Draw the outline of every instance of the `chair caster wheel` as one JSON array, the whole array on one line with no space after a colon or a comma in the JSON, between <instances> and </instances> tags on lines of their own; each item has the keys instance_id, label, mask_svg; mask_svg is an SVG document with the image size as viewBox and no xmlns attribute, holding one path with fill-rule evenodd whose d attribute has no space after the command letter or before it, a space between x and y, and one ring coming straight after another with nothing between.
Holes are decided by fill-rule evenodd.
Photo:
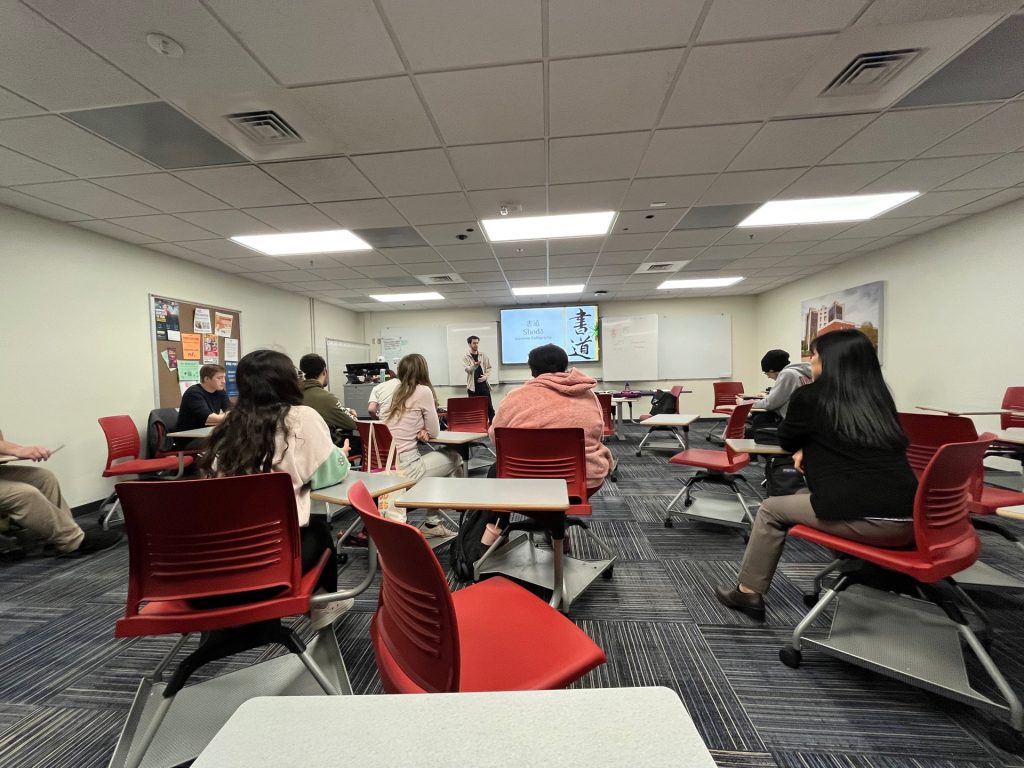
<instances>
[{"instance_id":1,"label":"chair caster wheel","mask_svg":"<svg viewBox=\"0 0 1024 768\"><path fill-rule=\"evenodd\" d=\"M1001 724L993 728L990 732L990 739L998 748L1009 753L1019 755L1024 754L1024 735L1006 725Z\"/></svg>"},{"instance_id":2,"label":"chair caster wheel","mask_svg":"<svg viewBox=\"0 0 1024 768\"><path fill-rule=\"evenodd\" d=\"M816 593L805 593L802 597L804 605L809 608L814 607L817 603L819 599L819 595Z\"/></svg>"},{"instance_id":3,"label":"chair caster wheel","mask_svg":"<svg viewBox=\"0 0 1024 768\"><path fill-rule=\"evenodd\" d=\"M802 653L791 645L788 644L779 651L779 656L782 663L788 667L796 669L800 666L802 658Z\"/></svg>"},{"instance_id":4,"label":"chair caster wheel","mask_svg":"<svg viewBox=\"0 0 1024 768\"><path fill-rule=\"evenodd\" d=\"M670 518L666 518L664 522L664 526L667 528L672 528L674 527L674 523L672 519Z\"/></svg>"},{"instance_id":5,"label":"chair caster wheel","mask_svg":"<svg viewBox=\"0 0 1024 768\"><path fill-rule=\"evenodd\" d=\"M349 555L346 553L340 553L337 558L337 560L339 565L346 565L349 560Z\"/></svg>"},{"instance_id":6,"label":"chair caster wheel","mask_svg":"<svg viewBox=\"0 0 1024 768\"><path fill-rule=\"evenodd\" d=\"M638 450L635 455L638 457L641 457L643 452Z\"/></svg>"},{"instance_id":7,"label":"chair caster wheel","mask_svg":"<svg viewBox=\"0 0 1024 768\"><path fill-rule=\"evenodd\" d=\"M613 576L614 569L614 565L608 567L605 571L602 572L602 577L606 580L610 580Z\"/></svg>"},{"instance_id":8,"label":"chair caster wheel","mask_svg":"<svg viewBox=\"0 0 1024 768\"><path fill-rule=\"evenodd\" d=\"M692 506L694 500L690 497L686 497L684 501L684 507L688 507Z\"/></svg>"}]
</instances>

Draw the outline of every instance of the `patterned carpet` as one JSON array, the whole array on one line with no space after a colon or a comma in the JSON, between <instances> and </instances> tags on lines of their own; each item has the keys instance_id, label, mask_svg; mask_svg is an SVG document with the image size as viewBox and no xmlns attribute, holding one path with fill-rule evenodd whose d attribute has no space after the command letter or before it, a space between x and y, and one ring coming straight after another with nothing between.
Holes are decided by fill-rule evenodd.
<instances>
[{"instance_id":1,"label":"patterned carpet","mask_svg":"<svg viewBox=\"0 0 1024 768\"><path fill-rule=\"evenodd\" d=\"M606 650L610 661L576 684L581 687L665 685L679 692L719 766L734 768L988 768L1024 765L1024 758L1002 752L987 739L992 720L975 710L808 650L798 671L781 665L777 652L804 611L800 595L827 553L812 545L791 539L770 596L767 621L760 625L717 604L710 586L735 580L745 543L740 531L677 520L674 528L663 527L663 508L689 471L665 463L674 450L654 448L637 459L634 449L644 430L626 426L623 441L610 444L620 463L620 483L606 485L594 500L594 530L620 554L612 580L599 579L574 605L570 616ZM100 768L107 765L139 678L150 672L173 639L114 640L112 626L125 607L127 548L122 546L78 561L37 557L0 565L0 766ZM1024 695L1024 593L976 593L975 598L993 617L998 631L993 656L1016 690ZM337 632L356 693L381 693L368 638L368 624L378 596L375 584L338 625ZM1024 553L990 534L984 534L984 560L1009 572L1021 569ZM197 679L232 670L279 652L266 648L207 668ZM351 561L341 574L342 585L356 585L366 566L365 552L350 549ZM692 430L694 446L704 446L705 423ZM744 471L757 485L764 470L757 464ZM587 544L572 531L576 553L588 554Z\"/></svg>"}]
</instances>

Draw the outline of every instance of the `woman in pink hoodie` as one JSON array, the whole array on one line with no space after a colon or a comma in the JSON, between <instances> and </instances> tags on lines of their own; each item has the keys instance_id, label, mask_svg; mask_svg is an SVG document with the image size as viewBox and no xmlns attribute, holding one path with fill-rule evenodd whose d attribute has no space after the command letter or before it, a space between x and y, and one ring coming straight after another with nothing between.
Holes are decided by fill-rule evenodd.
<instances>
[{"instance_id":1,"label":"woman in pink hoodie","mask_svg":"<svg viewBox=\"0 0 1024 768\"><path fill-rule=\"evenodd\" d=\"M548 344L531 350L528 359L533 379L506 395L499 405L489 431L492 441L495 427L532 428L554 428L581 427L585 434L588 489L592 492L601 486L613 466L611 452L601 441L603 430L603 416L599 402L593 390L596 381L573 368L567 371L569 364L567 353L558 345Z\"/></svg>"}]
</instances>

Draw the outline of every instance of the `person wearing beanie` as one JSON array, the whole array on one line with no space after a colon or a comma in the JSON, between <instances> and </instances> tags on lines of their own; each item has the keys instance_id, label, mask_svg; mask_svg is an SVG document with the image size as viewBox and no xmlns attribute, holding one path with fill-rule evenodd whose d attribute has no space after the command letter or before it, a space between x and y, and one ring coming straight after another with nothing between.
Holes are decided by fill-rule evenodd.
<instances>
[{"instance_id":1,"label":"person wearing beanie","mask_svg":"<svg viewBox=\"0 0 1024 768\"><path fill-rule=\"evenodd\" d=\"M785 418L791 396L800 387L811 382L811 368L809 364L801 362L791 363L789 353L781 349L771 349L761 358L761 367L766 376L774 382L773 386L766 396L753 402L753 409L766 411L766 414L755 414L762 417L770 415L769 422L777 422ZM737 405L746 401L742 398L737 397Z\"/></svg>"}]
</instances>

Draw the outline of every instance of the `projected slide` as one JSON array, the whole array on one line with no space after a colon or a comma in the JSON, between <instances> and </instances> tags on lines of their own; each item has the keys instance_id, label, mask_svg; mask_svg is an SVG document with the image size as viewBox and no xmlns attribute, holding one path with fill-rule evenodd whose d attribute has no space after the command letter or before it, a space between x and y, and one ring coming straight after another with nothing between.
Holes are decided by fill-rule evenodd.
<instances>
[{"instance_id":1,"label":"projected slide","mask_svg":"<svg viewBox=\"0 0 1024 768\"><path fill-rule=\"evenodd\" d=\"M594 305L584 306L542 307L527 309L501 309L501 364L521 364L527 362L529 351L535 347L550 343L557 344L565 349L571 362L599 362L598 321L598 308Z\"/></svg>"}]
</instances>

